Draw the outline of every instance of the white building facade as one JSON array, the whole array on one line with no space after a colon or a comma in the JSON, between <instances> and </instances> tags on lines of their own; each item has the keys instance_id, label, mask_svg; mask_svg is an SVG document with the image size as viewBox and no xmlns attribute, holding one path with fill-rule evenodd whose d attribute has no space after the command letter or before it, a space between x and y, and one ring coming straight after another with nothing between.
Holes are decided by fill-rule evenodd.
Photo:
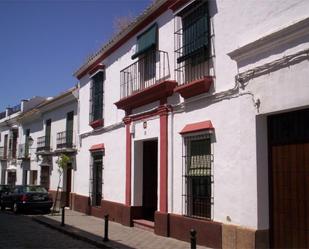
<instances>
[{"instance_id":1,"label":"white building facade","mask_svg":"<svg viewBox=\"0 0 309 249\"><path fill-rule=\"evenodd\" d=\"M299 175L306 166L305 151L308 152L308 134L305 129L308 119L309 92L307 78L309 72L308 61L309 4L306 0L295 3L289 1L157 1L122 32L113 39L74 74L80 81L79 109L80 113L80 150L77 156L76 186L72 205L74 209L100 217L108 213L112 219L129 226L153 224L154 233L189 241L189 229L196 228L198 236L198 243L215 248L257 248L307 245L309 240L305 232L305 223L300 223L299 217L306 217L305 207L309 201L300 197L306 182ZM302 165L289 178L285 173L286 163L278 163L282 150L296 165ZM295 188L291 187L295 181L299 183ZM301 226L292 226L297 221ZM290 200L283 196L294 196ZM284 214L295 212L288 217Z\"/></svg>"},{"instance_id":2,"label":"white building facade","mask_svg":"<svg viewBox=\"0 0 309 249\"><path fill-rule=\"evenodd\" d=\"M65 205L69 206L70 200L70 193L72 190L75 167L75 156L77 152L77 104L78 92L75 87L53 98L49 98L34 109L21 115L18 120L20 125L19 152L18 160L21 165L17 173L17 183L22 184L39 185L43 186L53 194L54 201L62 201ZM65 155L71 159L65 170L59 169L57 161L61 155ZM58 196L56 200L56 195L58 189Z\"/></svg>"},{"instance_id":3,"label":"white building facade","mask_svg":"<svg viewBox=\"0 0 309 249\"><path fill-rule=\"evenodd\" d=\"M34 97L28 100L22 100L20 104L12 107L6 108L6 110L0 113L0 160L1 174L0 183L3 184L15 185L17 181L17 176L16 172L18 168L18 152L19 126L18 119L24 112L28 112L43 101L46 99L39 97Z\"/></svg>"}]
</instances>

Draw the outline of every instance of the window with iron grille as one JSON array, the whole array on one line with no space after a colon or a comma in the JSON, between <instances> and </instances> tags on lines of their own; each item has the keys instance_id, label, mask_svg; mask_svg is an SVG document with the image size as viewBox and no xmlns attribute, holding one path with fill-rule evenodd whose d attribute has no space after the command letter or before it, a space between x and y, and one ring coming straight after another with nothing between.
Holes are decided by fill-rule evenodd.
<instances>
[{"instance_id":1,"label":"window with iron grille","mask_svg":"<svg viewBox=\"0 0 309 249\"><path fill-rule=\"evenodd\" d=\"M207 218L212 219L213 193L213 176L212 172L213 156L211 153L211 134L202 134L204 135L188 136L184 136L183 163L184 167L183 168L183 214L193 217Z\"/></svg>"},{"instance_id":2,"label":"window with iron grille","mask_svg":"<svg viewBox=\"0 0 309 249\"><path fill-rule=\"evenodd\" d=\"M102 177L103 171L103 152L101 151L97 152L91 153L90 175L90 187L89 192L91 199L91 205L94 206L101 206L101 202L103 195L102 196L103 180L103 175Z\"/></svg>"},{"instance_id":3,"label":"window with iron grille","mask_svg":"<svg viewBox=\"0 0 309 249\"><path fill-rule=\"evenodd\" d=\"M92 80L90 92L90 122L103 119L103 109L104 85L104 72L100 71L92 77Z\"/></svg>"},{"instance_id":4,"label":"window with iron grille","mask_svg":"<svg viewBox=\"0 0 309 249\"><path fill-rule=\"evenodd\" d=\"M175 69L177 80L181 85L196 80L202 79L206 76L209 76L209 62L210 40L208 6L208 1L196 1L180 12L175 17L175 54L176 62Z\"/></svg>"}]
</instances>

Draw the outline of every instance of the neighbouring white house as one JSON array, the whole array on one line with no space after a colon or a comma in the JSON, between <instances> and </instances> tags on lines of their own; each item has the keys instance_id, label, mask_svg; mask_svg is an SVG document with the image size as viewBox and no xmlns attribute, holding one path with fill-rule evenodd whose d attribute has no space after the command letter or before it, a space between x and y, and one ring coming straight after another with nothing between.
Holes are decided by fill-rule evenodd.
<instances>
[{"instance_id":1,"label":"neighbouring white house","mask_svg":"<svg viewBox=\"0 0 309 249\"><path fill-rule=\"evenodd\" d=\"M170 0L157 0L125 29L113 38L74 73L79 80L78 130L79 142L71 194L71 208L100 217L108 213L111 219L128 226L144 226L154 230L156 234L188 241L190 228L196 229L199 244L217 248L307 247L309 243L308 200L309 110L309 4L307 0L292 1L288 0L276 1L261 0L243 1L214 0L210 1Z\"/></svg>"},{"instance_id":2,"label":"neighbouring white house","mask_svg":"<svg viewBox=\"0 0 309 249\"><path fill-rule=\"evenodd\" d=\"M6 110L0 113L0 169L1 175L0 180L0 184L4 184L15 185L17 178L16 172L18 167L17 164L17 154L19 131L19 125L17 121L19 116L28 111L32 109L46 99L39 97L34 97L28 100L22 100L21 103L15 106L6 108Z\"/></svg>"},{"instance_id":3,"label":"neighbouring white house","mask_svg":"<svg viewBox=\"0 0 309 249\"><path fill-rule=\"evenodd\" d=\"M39 185L43 186L53 194L55 200L57 189L60 194L58 200L62 199L63 203L68 206L70 201L70 195L72 183L74 178L75 160L77 149L77 104L78 92L76 86L54 97L47 98L46 100L35 108L27 112L23 113L18 117L19 127L19 138L18 161L20 166L17 170L17 184L24 184ZM59 171L57 160L61 155L65 155L72 159L66 169Z\"/></svg>"}]
</instances>

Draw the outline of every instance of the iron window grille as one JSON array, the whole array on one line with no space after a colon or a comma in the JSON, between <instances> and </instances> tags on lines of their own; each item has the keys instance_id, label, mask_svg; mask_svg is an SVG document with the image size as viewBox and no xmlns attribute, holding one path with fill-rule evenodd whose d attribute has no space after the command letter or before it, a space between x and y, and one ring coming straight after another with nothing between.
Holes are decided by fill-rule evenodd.
<instances>
[{"instance_id":1,"label":"iron window grille","mask_svg":"<svg viewBox=\"0 0 309 249\"><path fill-rule=\"evenodd\" d=\"M192 217L212 219L213 217L213 206L214 202L213 193L213 154L211 154L211 134L201 134L203 135L186 136L184 137L183 156L183 187L182 191L183 195L183 214Z\"/></svg>"},{"instance_id":2,"label":"iron window grille","mask_svg":"<svg viewBox=\"0 0 309 249\"><path fill-rule=\"evenodd\" d=\"M175 65L175 74L178 84L182 85L196 80L200 80L210 75L210 68L212 67L211 54L210 24L209 20L208 5L208 1L195 1L175 16L174 23L174 29Z\"/></svg>"},{"instance_id":3,"label":"iron window grille","mask_svg":"<svg viewBox=\"0 0 309 249\"><path fill-rule=\"evenodd\" d=\"M100 71L93 76L92 79L90 90L90 122L103 119L103 107L104 87L104 72Z\"/></svg>"},{"instance_id":4,"label":"iron window grille","mask_svg":"<svg viewBox=\"0 0 309 249\"><path fill-rule=\"evenodd\" d=\"M101 201L103 197L102 191L103 187L103 151L99 151L101 152L95 152L91 153L90 173L90 177L89 182L90 180L89 189L89 194L91 201L91 205L94 206L101 206Z\"/></svg>"}]
</instances>

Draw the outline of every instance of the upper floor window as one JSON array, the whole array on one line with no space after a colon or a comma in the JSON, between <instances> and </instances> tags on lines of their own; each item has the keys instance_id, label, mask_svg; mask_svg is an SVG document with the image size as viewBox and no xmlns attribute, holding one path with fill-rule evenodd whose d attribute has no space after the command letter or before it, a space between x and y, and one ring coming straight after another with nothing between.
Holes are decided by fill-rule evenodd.
<instances>
[{"instance_id":1,"label":"upper floor window","mask_svg":"<svg viewBox=\"0 0 309 249\"><path fill-rule=\"evenodd\" d=\"M175 18L175 42L176 64L176 70L177 80L179 84L188 83L195 80L201 79L209 75L209 66L208 61L210 45L209 32L209 26L208 3L205 1L196 1L178 13Z\"/></svg>"},{"instance_id":2,"label":"upper floor window","mask_svg":"<svg viewBox=\"0 0 309 249\"><path fill-rule=\"evenodd\" d=\"M154 24L144 32L137 37L137 48L136 52L132 57L132 59L134 59L143 55L148 52L157 48L157 30L158 28L157 24Z\"/></svg>"},{"instance_id":3,"label":"upper floor window","mask_svg":"<svg viewBox=\"0 0 309 249\"><path fill-rule=\"evenodd\" d=\"M97 121L103 120L103 108L104 88L104 71L100 71L93 76L92 75L92 80L90 92L90 124Z\"/></svg>"}]
</instances>

